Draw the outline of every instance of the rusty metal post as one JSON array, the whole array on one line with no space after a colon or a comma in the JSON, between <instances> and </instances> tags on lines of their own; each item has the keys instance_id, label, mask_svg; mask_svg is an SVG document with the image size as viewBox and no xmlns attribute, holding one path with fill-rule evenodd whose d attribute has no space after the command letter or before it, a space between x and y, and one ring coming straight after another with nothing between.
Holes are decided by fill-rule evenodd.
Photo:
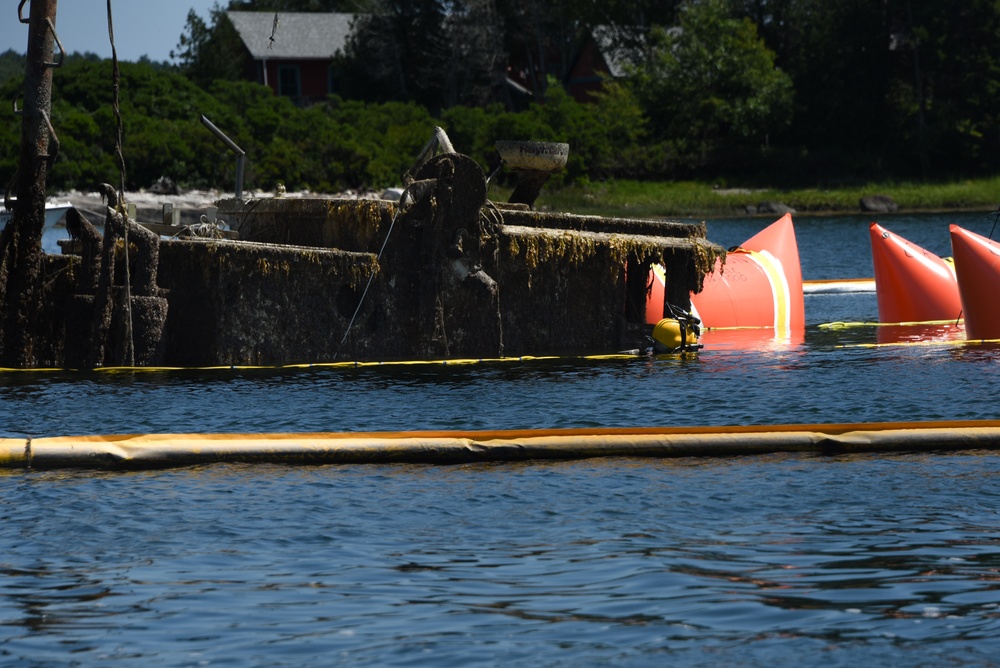
<instances>
[{"instance_id":1,"label":"rusty metal post","mask_svg":"<svg viewBox=\"0 0 1000 668\"><path fill-rule=\"evenodd\" d=\"M27 53L27 64L24 94L24 107L22 111L22 137L20 150L19 173L16 188L15 220L20 220L20 228L29 238L21 241L36 242L40 249L45 206L46 181L50 155L50 140L53 136L50 119L51 105L53 55L55 51L54 29L56 14L57 0L32 0L30 4L29 33Z\"/></svg>"},{"instance_id":2,"label":"rusty metal post","mask_svg":"<svg viewBox=\"0 0 1000 668\"><path fill-rule=\"evenodd\" d=\"M235 197L238 199L242 197L246 153L205 116L201 114L201 122L237 155L237 168L235 192Z\"/></svg>"},{"instance_id":3,"label":"rusty metal post","mask_svg":"<svg viewBox=\"0 0 1000 668\"><path fill-rule=\"evenodd\" d=\"M30 366L34 364L33 348L35 324L40 307L42 246L41 241L45 216L46 181L50 158L58 146L50 120L52 81L53 56L55 51L55 27L57 0L31 0L28 21L27 64L23 108L20 112L22 121L21 147L12 217L0 243L0 276L7 281L0 291L0 313L3 329L0 350L0 358L8 365ZM19 18L25 22L21 14L25 1L18 5Z\"/></svg>"}]
</instances>

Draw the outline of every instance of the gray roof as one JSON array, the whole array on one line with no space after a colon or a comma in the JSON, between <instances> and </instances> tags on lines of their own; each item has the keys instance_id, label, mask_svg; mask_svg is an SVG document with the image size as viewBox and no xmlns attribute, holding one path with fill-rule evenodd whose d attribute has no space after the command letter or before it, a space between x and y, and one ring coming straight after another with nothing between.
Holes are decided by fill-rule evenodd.
<instances>
[{"instance_id":1,"label":"gray roof","mask_svg":"<svg viewBox=\"0 0 1000 668\"><path fill-rule=\"evenodd\" d=\"M274 33L274 42L271 41L275 12L250 12L228 11L227 15L254 59L329 59L345 46L355 14L345 13L315 13L277 12L279 24Z\"/></svg>"},{"instance_id":2,"label":"gray roof","mask_svg":"<svg viewBox=\"0 0 1000 668\"><path fill-rule=\"evenodd\" d=\"M592 30L592 35L596 42L612 77L620 78L625 76L629 67L636 65L641 61L641 57L635 46L626 46L622 38L624 32L635 44L637 35L642 35L637 30L625 28L616 28L604 25L597 25ZM637 41L642 44L643 40L640 36Z\"/></svg>"}]
</instances>

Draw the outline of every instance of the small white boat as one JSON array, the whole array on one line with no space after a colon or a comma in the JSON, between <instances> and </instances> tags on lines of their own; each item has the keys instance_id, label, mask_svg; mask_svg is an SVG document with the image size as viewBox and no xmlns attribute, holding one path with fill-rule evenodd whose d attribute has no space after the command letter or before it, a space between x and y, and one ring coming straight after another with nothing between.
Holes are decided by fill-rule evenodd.
<instances>
[{"instance_id":1,"label":"small white boat","mask_svg":"<svg viewBox=\"0 0 1000 668\"><path fill-rule=\"evenodd\" d=\"M62 219L68 209L73 206L70 202L46 202L45 224L44 228L52 228ZM7 210L3 204L0 204L0 228L6 225L12 216L12 212Z\"/></svg>"}]
</instances>

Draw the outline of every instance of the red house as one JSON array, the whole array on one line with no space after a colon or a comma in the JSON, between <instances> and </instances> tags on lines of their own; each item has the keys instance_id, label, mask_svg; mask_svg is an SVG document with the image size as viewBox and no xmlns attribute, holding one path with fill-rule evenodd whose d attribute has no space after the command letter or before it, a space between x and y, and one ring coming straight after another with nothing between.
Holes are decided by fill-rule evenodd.
<instances>
[{"instance_id":1,"label":"red house","mask_svg":"<svg viewBox=\"0 0 1000 668\"><path fill-rule=\"evenodd\" d=\"M286 96L302 106L319 101L338 90L332 65L333 57L345 47L356 15L348 13L314 13L278 12L278 26L274 26L275 13L227 11L226 15L232 23L243 43L246 55L245 78L270 87L276 94ZM580 102L592 101L590 93L600 88L604 80L625 77L627 63L637 62L636 49L624 46L620 35L611 27L597 26L587 35L570 66L564 84L571 95ZM507 84L519 99L530 97L531 93L526 86L527 79L512 75L507 77ZM554 53L548 64L553 71L564 70Z\"/></svg>"},{"instance_id":2,"label":"red house","mask_svg":"<svg viewBox=\"0 0 1000 668\"><path fill-rule=\"evenodd\" d=\"M627 46L624 40L610 26L595 26L585 37L565 79L566 90L579 102L593 102L591 94L599 90L606 80L620 79L626 77L628 66L639 62L639 54L636 46Z\"/></svg>"},{"instance_id":3,"label":"red house","mask_svg":"<svg viewBox=\"0 0 1000 668\"><path fill-rule=\"evenodd\" d=\"M331 64L337 52L344 49L355 14L345 13L308 13L278 12L278 27L274 26L275 13L228 11L226 15L232 23L245 46L247 55L246 78L270 87L277 94L292 98L297 104L304 105L317 101L336 91L336 85Z\"/></svg>"}]
</instances>

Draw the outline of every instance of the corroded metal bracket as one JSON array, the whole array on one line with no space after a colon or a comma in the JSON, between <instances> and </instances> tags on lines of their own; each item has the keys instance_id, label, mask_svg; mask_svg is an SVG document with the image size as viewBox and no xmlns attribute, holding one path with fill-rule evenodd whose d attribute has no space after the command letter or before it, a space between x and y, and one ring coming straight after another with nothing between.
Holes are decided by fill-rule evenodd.
<instances>
[{"instance_id":1,"label":"corroded metal bracket","mask_svg":"<svg viewBox=\"0 0 1000 668\"><path fill-rule=\"evenodd\" d=\"M52 34L54 42L59 51L58 60L54 62L48 62L42 63L48 67L57 68L62 66L65 60L66 52L56 32L55 27L50 18L45 18L49 29Z\"/></svg>"},{"instance_id":2,"label":"corroded metal bracket","mask_svg":"<svg viewBox=\"0 0 1000 668\"><path fill-rule=\"evenodd\" d=\"M42 109L40 113L46 124L50 137L51 142L55 144L55 149L46 156L50 166L58 154L60 146L60 144L57 134L51 122L49 115ZM18 109L17 104L17 98L15 97L12 102L14 116L24 116L25 109Z\"/></svg>"},{"instance_id":3,"label":"corroded metal bracket","mask_svg":"<svg viewBox=\"0 0 1000 668\"><path fill-rule=\"evenodd\" d=\"M46 157L50 167L57 156L60 148L60 143L49 116L44 110L40 110L40 113L45 121L50 136L49 153ZM54 143L54 150L52 147Z\"/></svg>"},{"instance_id":4,"label":"corroded metal bracket","mask_svg":"<svg viewBox=\"0 0 1000 668\"><path fill-rule=\"evenodd\" d=\"M45 62L44 65L50 67L61 67L65 60L66 52L58 36L54 25L50 19L46 18L47 25L49 30L52 34L55 44L59 51L58 61L54 62ZM30 0L21 0L18 6L18 14L19 22L25 24L30 23L30 17L23 17L23 8Z\"/></svg>"}]
</instances>

